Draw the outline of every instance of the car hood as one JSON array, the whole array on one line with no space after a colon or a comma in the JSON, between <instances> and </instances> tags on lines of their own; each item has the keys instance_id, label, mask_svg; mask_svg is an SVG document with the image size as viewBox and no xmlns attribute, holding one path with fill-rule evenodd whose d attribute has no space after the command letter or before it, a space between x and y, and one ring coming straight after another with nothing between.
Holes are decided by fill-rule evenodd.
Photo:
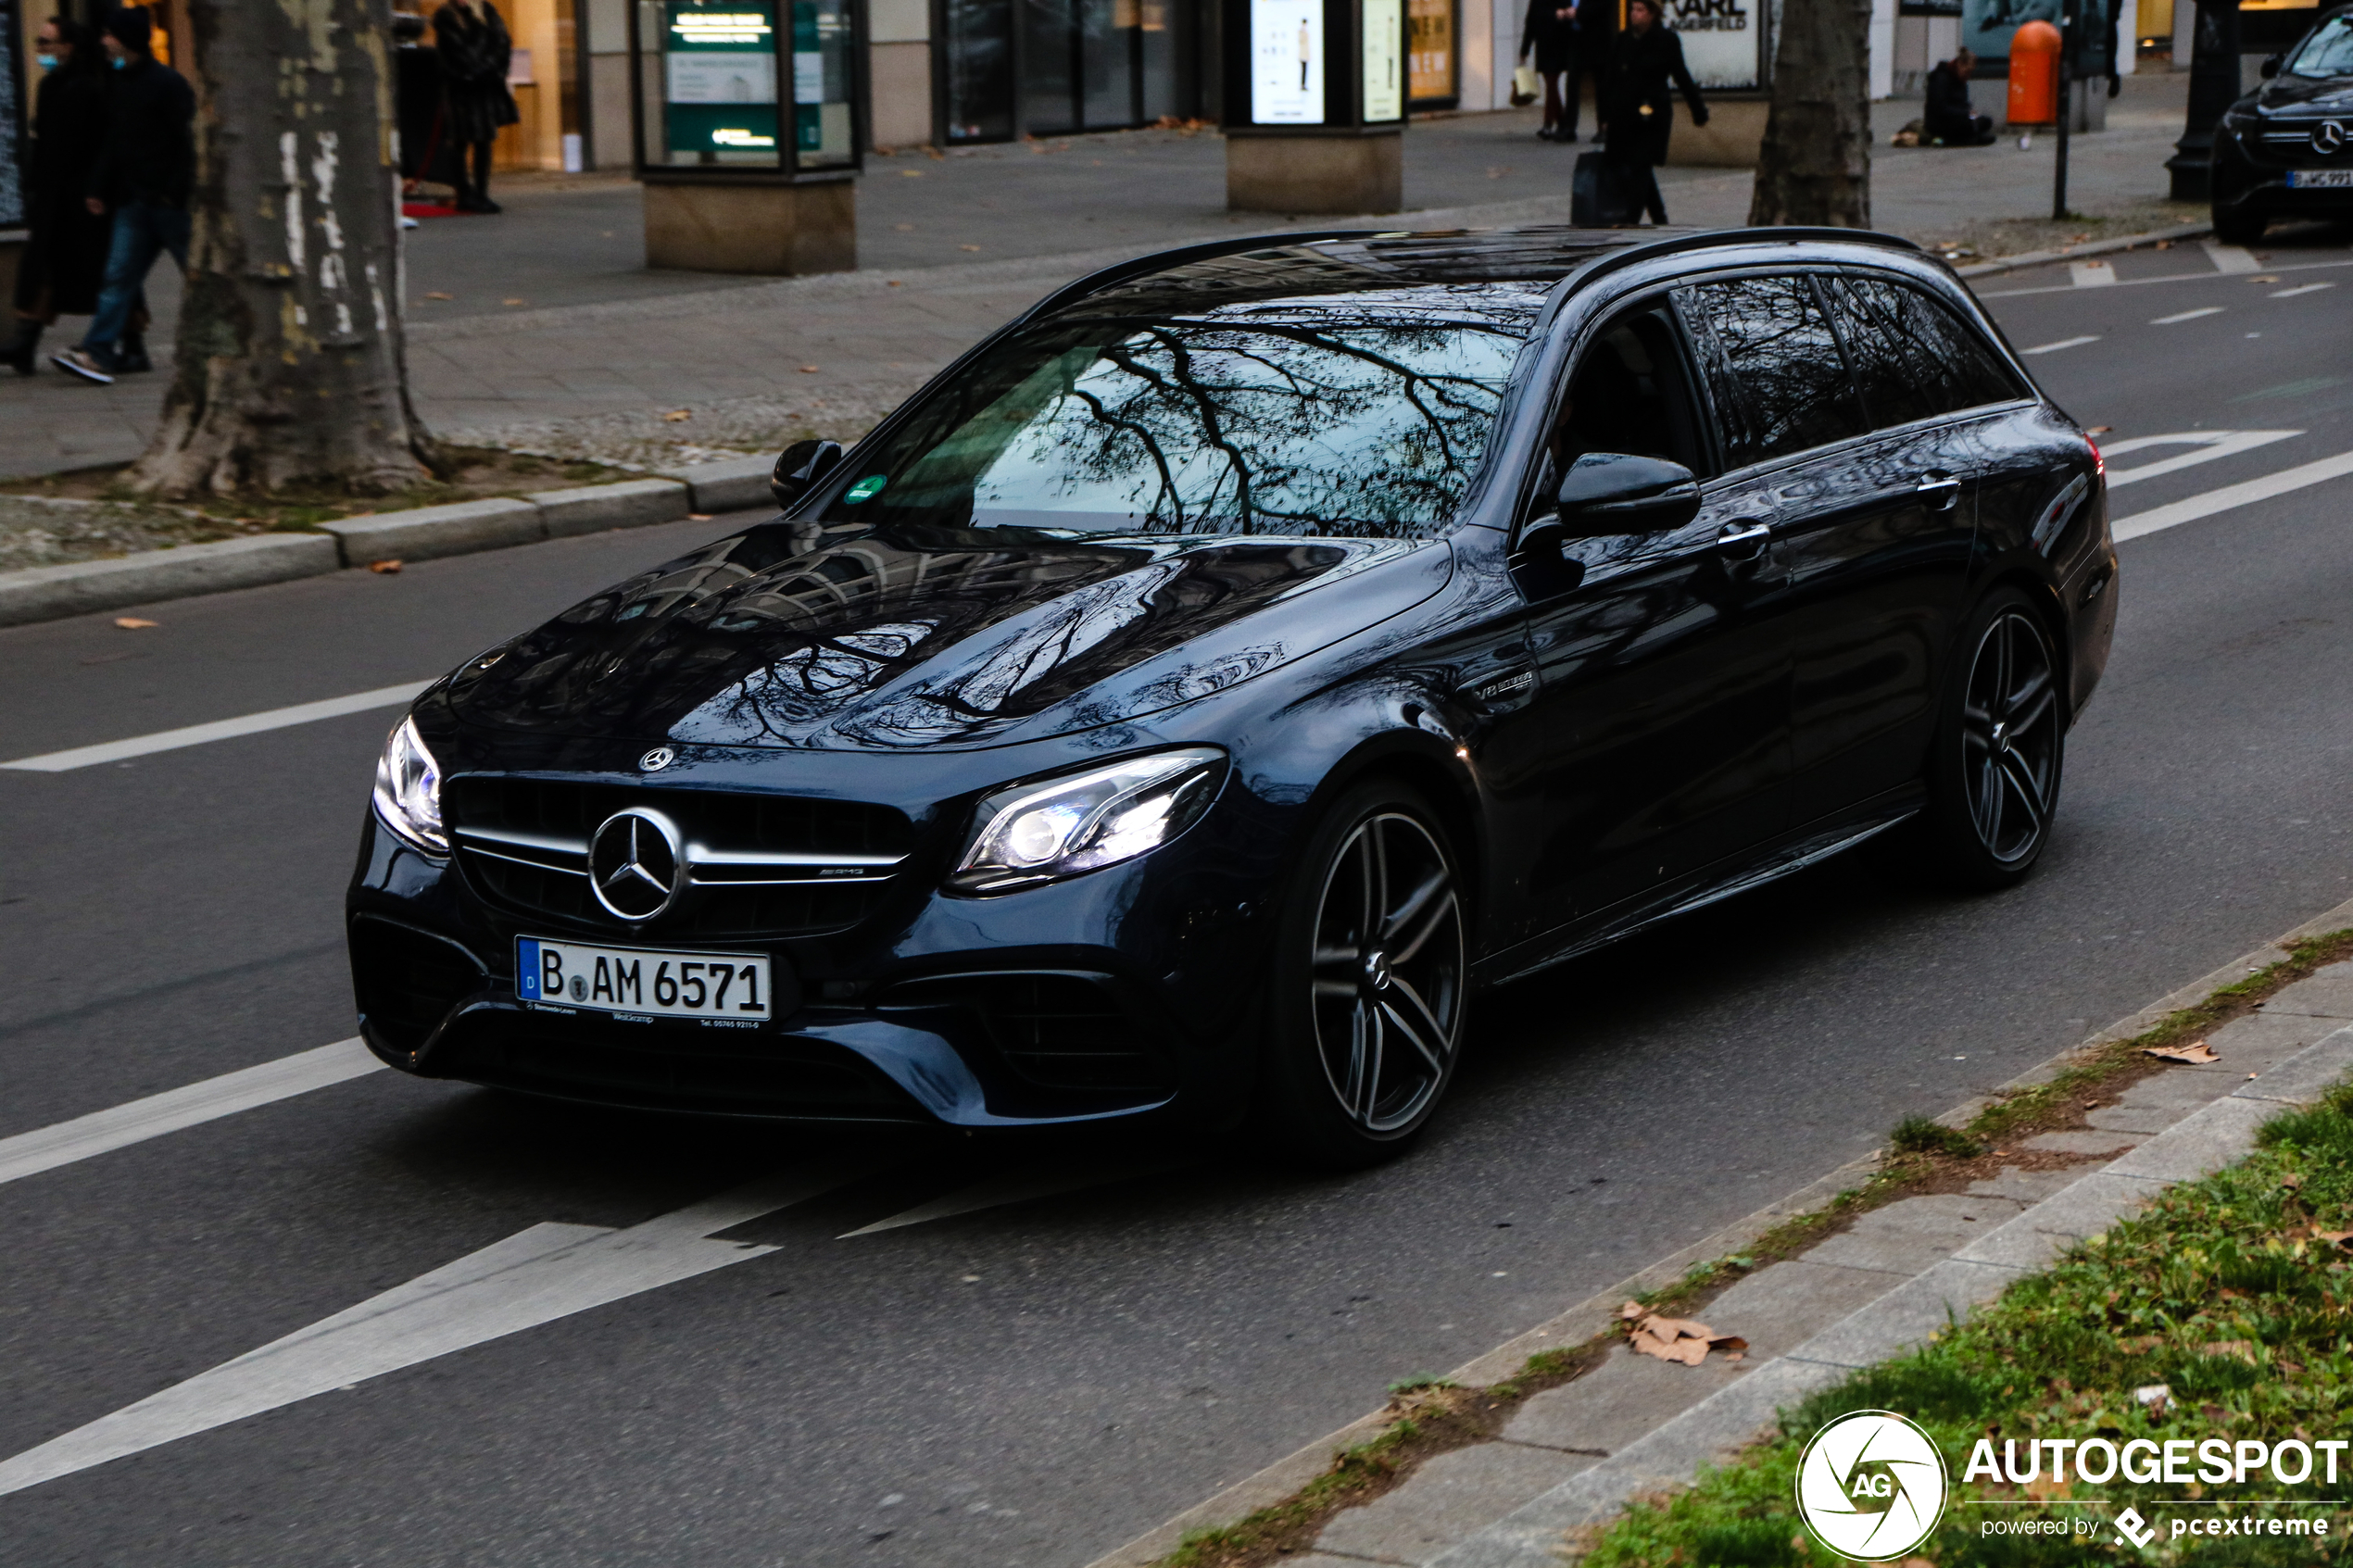
<instances>
[{"instance_id":1,"label":"car hood","mask_svg":"<svg viewBox=\"0 0 2353 1568\"><path fill-rule=\"evenodd\" d=\"M2353 79L2344 78L2310 79L2282 76L2265 84L2255 96L2259 107L2267 113L2284 114L2295 118L2353 114Z\"/></svg>"},{"instance_id":2,"label":"car hood","mask_svg":"<svg viewBox=\"0 0 2353 1568\"><path fill-rule=\"evenodd\" d=\"M440 694L459 721L503 730L715 746L868 749L1004 744L1130 720L1231 687L1408 608L1439 591L1452 568L1445 542L1270 537L1077 540L1000 531L897 529L827 540L812 524L778 522L730 536L598 596L458 671Z\"/></svg>"}]
</instances>

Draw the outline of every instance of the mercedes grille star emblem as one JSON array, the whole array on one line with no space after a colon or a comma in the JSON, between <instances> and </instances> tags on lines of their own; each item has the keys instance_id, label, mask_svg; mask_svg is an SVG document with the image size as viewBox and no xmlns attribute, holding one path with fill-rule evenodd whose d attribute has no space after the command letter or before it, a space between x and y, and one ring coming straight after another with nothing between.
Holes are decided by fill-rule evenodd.
<instances>
[{"instance_id":1,"label":"mercedes grille star emblem","mask_svg":"<svg viewBox=\"0 0 2353 1568\"><path fill-rule=\"evenodd\" d=\"M686 865L678 829L662 814L646 808L629 808L610 817L598 829L590 844L589 872L592 893L605 909L626 922L641 923L656 918L669 907L685 883Z\"/></svg>"},{"instance_id":2,"label":"mercedes grille star emblem","mask_svg":"<svg viewBox=\"0 0 2353 1568\"><path fill-rule=\"evenodd\" d=\"M676 755L674 749L667 746L660 746L648 751L640 759L639 766L643 771L649 772L661 771L675 760Z\"/></svg>"},{"instance_id":3,"label":"mercedes grille star emblem","mask_svg":"<svg viewBox=\"0 0 2353 1568\"><path fill-rule=\"evenodd\" d=\"M2344 147L2347 138L2346 129L2339 120L2330 119L2322 122L2311 133L2310 142L2315 150L2324 156L2334 156Z\"/></svg>"}]
</instances>

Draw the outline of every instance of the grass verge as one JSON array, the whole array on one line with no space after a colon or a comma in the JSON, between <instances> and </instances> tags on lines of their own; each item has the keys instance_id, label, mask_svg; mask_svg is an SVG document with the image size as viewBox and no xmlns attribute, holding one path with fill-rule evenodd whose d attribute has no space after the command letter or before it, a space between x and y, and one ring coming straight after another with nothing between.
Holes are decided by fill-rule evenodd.
<instances>
[{"instance_id":1,"label":"grass verge","mask_svg":"<svg viewBox=\"0 0 2353 1568\"><path fill-rule=\"evenodd\" d=\"M1818 1209L1783 1220L1740 1251L1700 1263L1670 1285L1636 1298L1644 1306L1667 1314L1690 1312L1756 1269L1796 1256L1879 1206L1925 1193L1965 1190L1970 1183L1997 1177L2005 1166L2051 1166L2095 1162L2082 1157L2026 1155L2009 1147L2041 1132L2084 1126L2083 1113L2167 1065L2144 1054L2149 1047L2179 1046L2211 1034L2323 966L2353 957L2353 927L2284 945L2284 957L2167 1016L2141 1034L2087 1047L2043 1083L1996 1096L1959 1128L1918 1116L1898 1123L1873 1174ZM1331 1467L1292 1496L1227 1525L1193 1531L1154 1568L1262 1568L1310 1545L1334 1512L1371 1500L1400 1483L1427 1458L1493 1437L1529 1395L1568 1382L1598 1362L1625 1333L1622 1323L1577 1346L1538 1352L1510 1379L1481 1388L1463 1389L1430 1380L1394 1387L1385 1429L1366 1443L1335 1453ZM1698 1565L1781 1562L1771 1543L1757 1534L1762 1557L1725 1556L1759 1529L1734 1514L1727 1536L1674 1542L1718 1554L1656 1560Z\"/></svg>"},{"instance_id":2,"label":"grass verge","mask_svg":"<svg viewBox=\"0 0 2353 1568\"><path fill-rule=\"evenodd\" d=\"M1843 1561L1806 1537L1791 1501L1803 1444L1824 1423L1851 1410L1894 1409L1921 1423L1954 1461L1978 1441L2095 1434L2115 1442L2334 1436L2353 1390L2353 1253L2323 1236L2353 1223L2353 1085L2343 1085L2313 1109L2275 1118L2248 1159L2203 1181L2173 1188L2142 1216L2119 1223L1913 1355L1865 1370L1783 1414L1780 1436L1675 1497L1641 1503L1592 1540L1583 1568L1664 1568L1670 1563L1746 1568ZM2108 1523L2128 1502L2148 1517L2177 1512L2184 1491L2219 1517L2313 1516L2320 1509L2277 1507L2281 1486L2260 1472L2239 1483L2058 1485L1957 1481L1943 1524L1912 1560L1944 1568L2154 1560L2183 1564L2353 1562L2344 1485L2299 1488L2316 1499L2337 1494L2328 1537L2161 1537L2146 1554L2120 1545ZM2043 1515L2090 1519L2095 1533L2053 1537L1982 1535L1980 1524L1997 1504L2042 1503ZM2133 1389L2163 1384L2167 1399L2144 1404Z\"/></svg>"}]
</instances>

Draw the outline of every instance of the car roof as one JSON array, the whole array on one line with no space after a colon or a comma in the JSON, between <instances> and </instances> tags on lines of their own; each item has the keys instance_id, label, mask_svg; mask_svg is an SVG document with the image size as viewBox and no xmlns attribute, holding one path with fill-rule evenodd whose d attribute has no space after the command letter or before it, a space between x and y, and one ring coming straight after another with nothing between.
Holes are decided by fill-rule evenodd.
<instances>
[{"instance_id":1,"label":"car roof","mask_svg":"<svg viewBox=\"0 0 2353 1568\"><path fill-rule=\"evenodd\" d=\"M1202 245L1148 255L1079 279L1041 301L1026 317L1031 320L1070 310L1195 311L1225 304L1303 295L1450 288L1469 284L1516 284L1543 293L1574 277L1580 285L1607 272L1666 255L1744 246L1818 244L1896 249L1916 256L1919 248L1908 240L1868 231L1788 227L1725 229L1580 229L1563 225L1490 230L1401 231L1346 230L1259 236Z\"/></svg>"}]
</instances>

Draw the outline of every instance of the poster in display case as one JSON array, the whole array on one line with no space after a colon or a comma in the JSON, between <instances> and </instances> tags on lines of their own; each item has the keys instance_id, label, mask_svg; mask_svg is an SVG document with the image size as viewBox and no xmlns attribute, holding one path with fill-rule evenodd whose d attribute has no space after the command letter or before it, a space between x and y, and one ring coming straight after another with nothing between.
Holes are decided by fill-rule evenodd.
<instances>
[{"instance_id":1,"label":"poster in display case","mask_svg":"<svg viewBox=\"0 0 2353 1568\"><path fill-rule=\"evenodd\" d=\"M1261 125L1322 125L1326 119L1324 72L1325 42L1324 0L1251 0L1252 122Z\"/></svg>"},{"instance_id":2,"label":"poster in display case","mask_svg":"<svg viewBox=\"0 0 2353 1568\"><path fill-rule=\"evenodd\" d=\"M852 170L859 166L862 96L859 18L852 0L642 0L634 7L633 48L637 56L639 167L799 174Z\"/></svg>"}]
</instances>

